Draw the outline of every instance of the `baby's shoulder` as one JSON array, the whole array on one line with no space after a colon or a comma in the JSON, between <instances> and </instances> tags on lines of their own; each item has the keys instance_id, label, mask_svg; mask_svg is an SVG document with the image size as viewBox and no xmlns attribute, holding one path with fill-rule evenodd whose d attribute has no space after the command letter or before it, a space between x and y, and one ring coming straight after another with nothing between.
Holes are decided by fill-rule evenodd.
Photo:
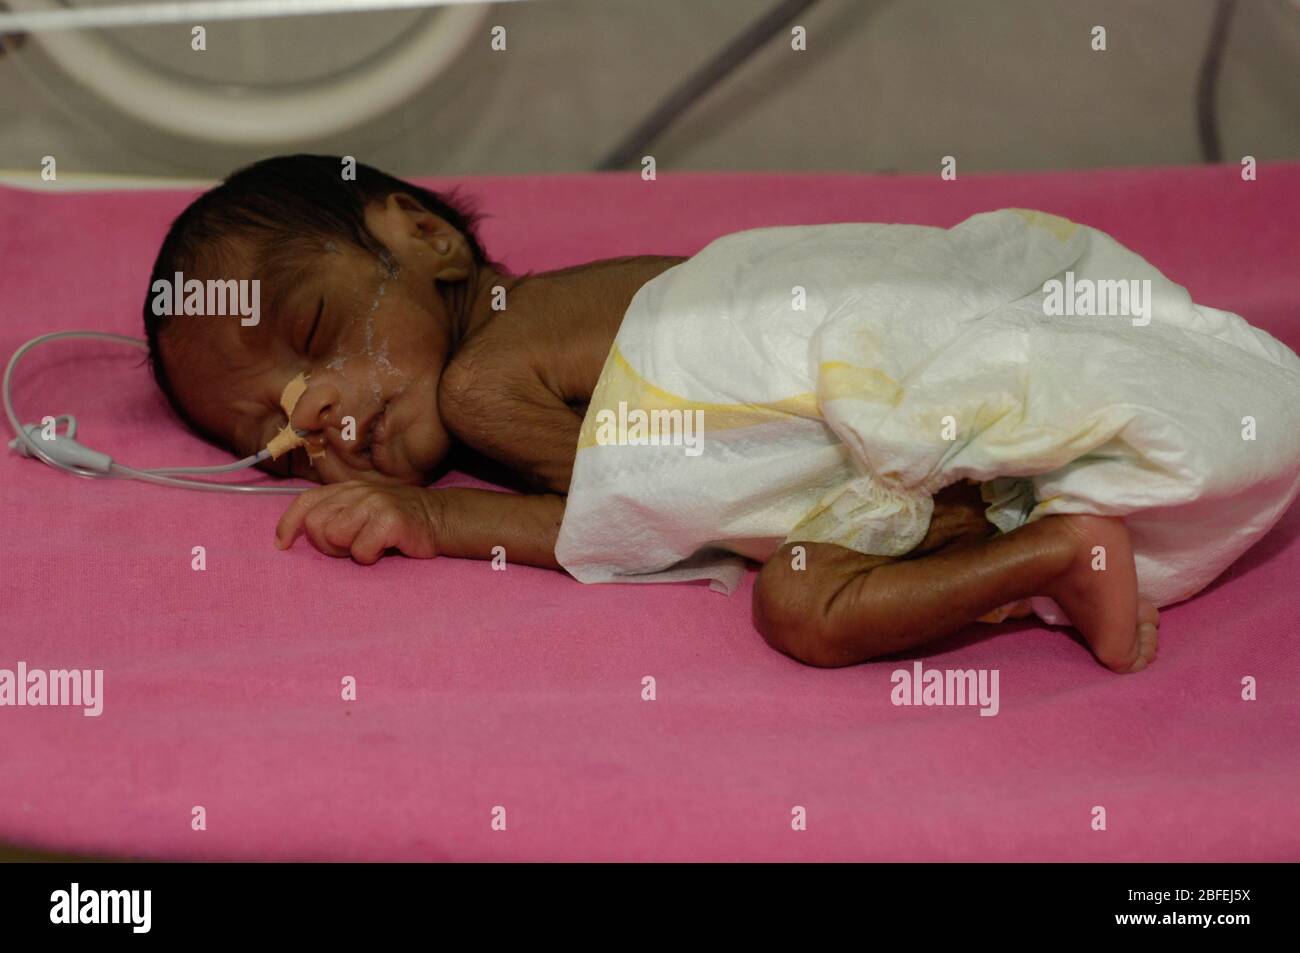
<instances>
[{"instance_id":1,"label":"baby's shoulder","mask_svg":"<svg viewBox=\"0 0 1300 953\"><path fill-rule=\"evenodd\" d=\"M510 326L513 322L511 318L504 316L486 324L462 341L447 363L443 371L440 389L444 396L463 401L470 400L491 382L491 387L498 390L512 379L522 377L531 372L532 356L529 346Z\"/></svg>"}]
</instances>

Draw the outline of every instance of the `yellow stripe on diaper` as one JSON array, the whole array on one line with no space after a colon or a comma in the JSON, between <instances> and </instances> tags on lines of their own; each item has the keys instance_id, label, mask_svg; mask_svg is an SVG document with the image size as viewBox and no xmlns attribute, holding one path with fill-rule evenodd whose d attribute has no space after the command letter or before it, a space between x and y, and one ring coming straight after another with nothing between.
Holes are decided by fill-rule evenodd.
<instances>
[{"instance_id":1,"label":"yellow stripe on diaper","mask_svg":"<svg viewBox=\"0 0 1300 953\"><path fill-rule=\"evenodd\" d=\"M900 384L877 368L859 366L840 361L824 361L819 366L819 388L822 401L850 399L896 405L901 402L904 392Z\"/></svg>"},{"instance_id":2,"label":"yellow stripe on diaper","mask_svg":"<svg viewBox=\"0 0 1300 953\"><path fill-rule=\"evenodd\" d=\"M705 412L707 429L712 432L750 426L790 417L822 420L815 394L809 392L767 403L715 403L695 401L663 389L644 378L627 360L615 344L609 354L591 398L578 443L578 450L596 446L597 413L602 410L616 411L621 402L629 409L699 411Z\"/></svg>"},{"instance_id":3,"label":"yellow stripe on diaper","mask_svg":"<svg viewBox=\"0 0 1300 953\"><path fill-rule=\"evenodd\" d=\"M1040 228L1046 230L1061 242L1067 241L1077 230L1079 226L1075 223L1065 218L1035 210L1014 208L1008 209L1024 220L1029 227Z\"/></svg>"}]
</instances>

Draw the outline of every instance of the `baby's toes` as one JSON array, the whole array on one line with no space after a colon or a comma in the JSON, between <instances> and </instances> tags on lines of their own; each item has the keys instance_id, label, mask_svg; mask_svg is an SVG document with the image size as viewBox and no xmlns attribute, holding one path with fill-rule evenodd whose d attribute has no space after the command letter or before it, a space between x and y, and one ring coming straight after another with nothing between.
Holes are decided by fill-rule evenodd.
<instances>
[{"instance_id":1,"label":"baby's toes","mask_svg":"<svg viewBox=\"0 0 1300 953\"><path fill-rule=\"evenodd\" d=\"M1128 671L1134 673L1141 671L1156 658L1158 643L1158 630L1155 624L1150 622L1143 622L1138 626L1137 635L1139 646L1138 659Z\"/></svg>"},{"instance_id":2,"label":"baby's toes","mask_svg":"<svg viewBox=\"0 0 1300 953\"><path fill-rule=\"evenodd\" d=\"M1139 625L1149 623L1158 627L1160 614L1157 608L1149 601L1139 596L1138 601L1138 611L1137 620Z\"/></svg>"}]
</instances>

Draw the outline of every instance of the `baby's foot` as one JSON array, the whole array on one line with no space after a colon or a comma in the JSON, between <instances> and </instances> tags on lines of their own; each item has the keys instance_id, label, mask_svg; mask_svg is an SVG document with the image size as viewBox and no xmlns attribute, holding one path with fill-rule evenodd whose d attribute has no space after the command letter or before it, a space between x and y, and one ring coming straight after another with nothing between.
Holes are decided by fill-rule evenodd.
<instances>
[{"instance_id":1,"label":"baby's foot","mask_svg":"<svg viewBox=\"0 0 1300 953\"><path fill-rule=\"evenodd\" d=\"M1135 566L1128 530L1121 518L1086 515L1064 515L1044 518L1057 524L1056 531L1074 548L1070 566L1043 592L1058 603L1087 642L1099 661L1116 672L1138 672L1156 657L1159 613L1152 604L1138 596Z\"/></svg>"}]
</instances>

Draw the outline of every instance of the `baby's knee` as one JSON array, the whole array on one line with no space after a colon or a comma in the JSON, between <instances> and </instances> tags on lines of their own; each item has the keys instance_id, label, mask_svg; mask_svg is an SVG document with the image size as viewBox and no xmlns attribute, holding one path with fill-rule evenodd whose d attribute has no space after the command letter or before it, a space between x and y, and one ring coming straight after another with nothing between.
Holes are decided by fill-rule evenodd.
<instances>
[{"instance_id":1,"label":"baby's knee","mask_svg":"<svg viewBox=\"0 0 1300 953\"><path fill-rule=\"evenodd\" d=\"M753 613L755 626L769 646L803 663L817 667L838 667L866 660L848 653L831 612L831 603L843 582L824 565L813 571L788 544L764 564L754 588Z\"/></svg>"},{"instance_id":2,"label":"baby's knee","mask_svg":"<svg viewBox=\"0 0 1300 953\"><path fill-rule=\"evenodd\" d=\"M804 663L819 667L840 667L859 663L897 651L896 633L889 619L889 609L899 604L898 593L879 579L876 570L900 560L895 557L865 554L829 543L798 542L785 544L764 564L754 588L754 616L756 626L770 646Z\"/></svg>"}]
</instances>

